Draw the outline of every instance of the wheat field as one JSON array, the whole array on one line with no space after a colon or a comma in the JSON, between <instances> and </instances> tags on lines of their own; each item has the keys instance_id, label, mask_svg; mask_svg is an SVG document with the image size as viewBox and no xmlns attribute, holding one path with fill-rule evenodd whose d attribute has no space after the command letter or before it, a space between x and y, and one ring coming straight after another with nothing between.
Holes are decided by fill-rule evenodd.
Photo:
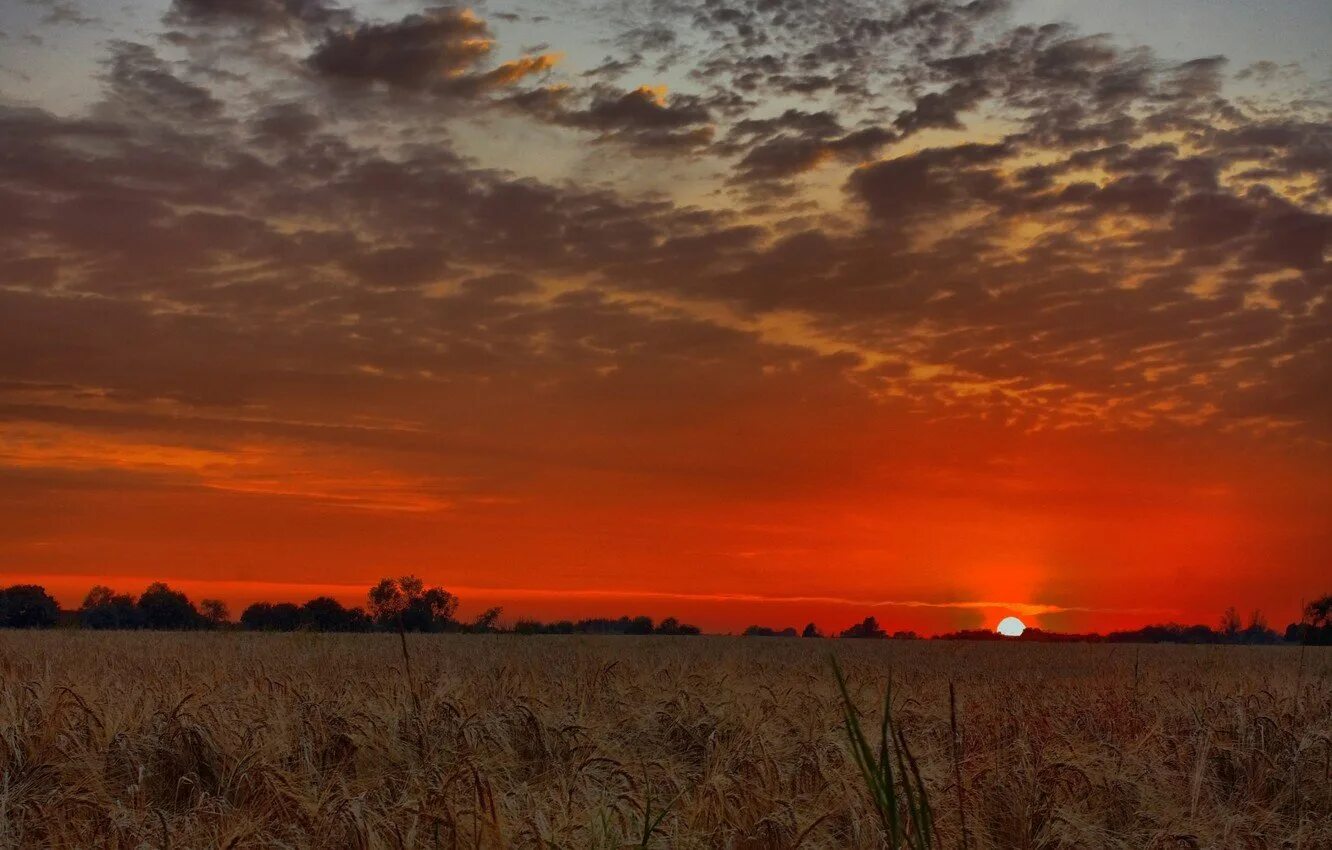
<instances>
[{"instance_id":1,"label":"wheat field","mask_svg":"<svg viewBox=\"0 0 1332 850\"><path fill-rule=\"evenodd\" d=\"M1294 647L1011 645L941 642L455 635L407 635L408 665L397 635L100 633L55 631L0 633L0 847L211 847L873 848L887 845L867 787L852 758L830 655L836 654L867 728L876 728L884 684L893 677L893 713L919 766L941 847L1332 848L1332 651Z\"/></svg>"}]
</instances>

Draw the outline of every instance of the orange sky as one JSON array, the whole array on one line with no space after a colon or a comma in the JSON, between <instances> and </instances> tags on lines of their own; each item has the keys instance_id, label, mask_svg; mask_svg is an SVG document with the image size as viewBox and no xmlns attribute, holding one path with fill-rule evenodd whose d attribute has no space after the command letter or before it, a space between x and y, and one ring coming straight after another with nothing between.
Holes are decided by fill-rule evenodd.
<instances>
[{"instance_id":1,"label":"orange sky","mask_svg":"<svg viewBox=\"0 0 1332 850\"><path fill-rule=\"evenodd\" d=\"M577 13L569 26L499 2L476 12L347 4L144 0L92 20L43 1L0 10L8 47L0 73L0 527L0 582L42 582L72 607L94 582L133 592L158 579L232 606L329 594L356 604L379 576L413 573L462 595L464 614L498 604L516 616L673 615L719 632L754 624L839 629L872 613L888 628L935 632L992 625L1010 613L1049 630L1106 630L1168 620L1213 623L1229 604L1285 625L1305 600L1332 590L1332 266L1332 131L1326 75L1304 66L1311 38L1300 3L1264 24L1247 11L1195 29L1196 47L1151 43L1150 9L1109 29L1101 11L1042 27L1043 4L943 3L929 16L895 3L825 0L780 12L767 3ZM1289 44L1245 34L1288 25Z\"/></svg>"},{"instance_id":2,"label":"orange sky","mask_svg":"<svg viewBox=\"0 0 1332 850\"><path fill-rule=\"evenodd\" d=\"M1264 608L1275 621L1288 620L1326 574L1328 476L1276 451L1252 455L1227 444L1201 446L1186 438L1115 438L1046 434L1001 438L970 428L895 430L889 438L811 429L789 435L790 447L808 446L798 462L784 464L773 450L728 437L698 457L701 469L669 474L670 458L638 458L641 470L597 469L552 452L533 464L537 473L506 482L504 495L434 497L424 506L404 509L416 487L410 476L376 468L378 503L350 503L296 492L301 481L333 479L335 473L275 467L264 474L283 486L235 486L230 469L214 482L207 471L176 482L97 482L101 472L71 470L64 481L5 490L3 557L16 567L7 580L40 580L70 606L96 581L131 591L162 577L196 597L224 597L236 611L256 599L299 601L323 593L362 604L366 586L380 575L414 572L463 596L465 613L499 603L510 615L552 618L633 613L683 617L715 630L738 630L752 622L841 628L871 612L889 627L932 631L987 625L1012 612L1041 627L1066 630L1107 629L1163 620L1211 621L1226 604ZM356 469L354 464L338 473L360 482Z\"/></svg>"}]
</instances>

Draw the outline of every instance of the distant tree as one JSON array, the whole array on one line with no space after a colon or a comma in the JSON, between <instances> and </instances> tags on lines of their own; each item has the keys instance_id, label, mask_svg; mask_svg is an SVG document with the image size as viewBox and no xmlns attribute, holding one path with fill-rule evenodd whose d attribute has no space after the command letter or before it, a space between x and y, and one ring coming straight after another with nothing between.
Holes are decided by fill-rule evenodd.
<instances>
[{"instance_id":1,"label":"distant tree","mask_svg":"<svg viewBox=\"0 0 1332 850\"><path fill-rule=\"evenodd\" d=\"M129 594L116 594L111 588L98 584L90 590L78 612L78 620L81 626L92 629L134 629L141 628L143 623L141 611L137 607L135 598Z\"/></svg>"},{"instance_id":2,"label":"distant tree","mask_svg":"<svg viewBox=\"0 0 1332 850\"><path fill-rule=\"evenodd\" d=\"M368 591L369 611L376 622L382 625L392 625L405 609L408 601L405 593L397 580L390 578L383 578Z\"/></svg>"},{"instance_id":3,"label":"distant tree","mask_svg":"<svg viewBox=\"0 0 1332 850\"><path fill-rule=\"evenodd\" d=\"M369 591L369 608L376 623L383 628L401 628L408 631L442 631L457 628L457 623L453 618L459 603L457 597L440 587L425 588L423 581L417 577L409 575L397 579L384 578Z\"/></svg>"},{"instance_id":4,"label":"distant tree","mask_svg":"<svg viewBox=\"0 0 1332 850\"><path fill-rule=\"evenodd\" d=\"M214 628L220 628L230 623L230 610L225 602L215 599L202 599L199 605L199 611L204 621Z\"/></svg>"},{"instance_id":5,"label":"distant tree","mask_svg":"<svg viewBox=\"0 0 1332 850\"><path fill-rule=\"evenodd\" d=\"M860 623L856 624L841 632L839 637L844 638L869 639L882 639L887 637L886 633L879 625L875 616L868 616Z\"/></svg>"},{"instance_id":6,"label":"distant tree","mask_svg":"<svg viewBox=\"0 0 1332 850\"><path fill-rule=\"evenodd\" d=\"M700 627L685 623L681 623L676 617L667 617L658 624L656 628L656 633L668 635L697 635L701 633Z\"/></svg>"},{"instance_id":7,"label":"distant tree","mask_svg":"<svg viewBox=\"0 0 1332 850\"><path fill-rule=\"evenodd\" d=\"M1304 609L1302 619L1298 626L1293 628L1296 637L1303 643L1314 645L1332 645L1332 595L1326 595L1307 604ZM1288 629L1289 636L1293 629Z\"/></svg>"},{"instance_id":8,"label":"distant tree","mask_svg":"<svg viewBox=\"0 0 1332 850\"><path fill-rule=\"evenodd\" d=\"M80 609L83 610L110 605L115 596L114 589L104 585L94 585L87 593Z\"/></svg>"},{"instance_id":9,"label":"distant tree","mask_svg":"<svg viewBox=\"0 0 1332 850\"><path fill-rule=\"evenodd\" d=\"M300 628L323 632L342 632L365 631L370 627L369 616L360 607L347 608L333 598L326 596L321 596L310 600L300 606L297 617Z\"/></svg>"},{"instance_id":10,"label":"distant tree","mask_svg":"<svg viewBox=\"0 0 1332 850\"><path fill-rule=\"evenodd\" d=\"M1225 641L1234 641L1239 638L1242 628L1242 623L1238 611L1234 606L1230 606L1224 611L1220 622L1219 633Z\"/></svg>"},{"instance_id":11,"label":"distant tree","mask_svg":"<svg viewBox=\"0 0 1332 850\"><path fill-rule=\"evenodd\" d=\"M907 630L900 630L893 633L890 637L894 640L917 640L921 638L915 631Z\"/></svg>"},{"instance_id":12,"label":"distant tree","mask_svg":"<svg viewBox=\"0 0 1332 850\"><path fill-rule=\"evenodd\" d=\"M779 630L764 626L752 625L745 629L742 636L757 637L797 637L799 633L794 627L786 627Z\"/></svg>"},{"instance_id":13,"label":"distant tree","mask_svg":"<svg viewBox=\"0 0 1332 850\"><path fill-rule=\"evenodd\" d=\"M824 636L821 633L814 622L810 622L805 627L801 634L802 638L820 638Z\"/></svg>"},{"instance_id":14,"label":"distant tree","mask_svg":"<svg viewBox=\"0 0 1332 850\"><path fill-rule=\"evenodd\" d=\"M166 583L156 582L151 584L139 598L137 603L145 628L164 630L183 630L199 628L203 623L201 616L184 593L172 590Z\"/></svg>"},{"instance_id":15,"label":"distant tree","mask_svg":"<svg viewBox=\"0 0 1332 850\"><path fill-rule=\"evenodd\" d=\"M468 626L468 631L476 633L486 633L493 632L498 630L498 623L503 611L502 607L496 606L486 610L476 617Z\"/></svg>"},{"instance_id":16,"label":"distant tree","mask_svg":"<svg viewBox=\"0 0 1332 850\"><path fill-rule=\"evenodd\" d=\"M651 617L640 615L628 620L623 629L623 634L640 635L649 635L653 633L654 629L654 624Z\"/></svg>"},{"instance_id":17,"label":"distant tree","mask_svg":"<svg viewBox=\"0 0 1332 850\"><path fill-rule=\"evenodd\" d=\"M955 632L938 635L938 639L943 640L991 641L995 641L1005 639L992 629L968 629Z\"/></svg>"},{"instance_id":18,"label":"distant tree","mask_svg":"<svg viewBox=\"0 0 1332 850\"><path fill-rule=\"evenodd\" d=\"M40 585L12 585L0 591L0 628L49 628L55 626L59 616L59 608L57 602Z\"/></svg>"},{"instance_id":19,"label":"distant tree","mask_svg":"<svg viewBox=\"0 0 1332 850\"><path fill-rule=\"evenodd\" d=\"M256 602L246 607L241 614L239 620L241 627L247 630L270 630L270 625L272 604L267 602Z\"/></svg>"},{"instance_id":20,"label":"distant tree","mask_svg":"<svg viewBox=\"0 0 1332 850\"><path fill-rule=\"evenodd\" d=\"M279 631L297 631L302 625L300 606L290 602L280 602L272 605L270 612L270 616L273 629Z\"/></svg>"},{"instance_id":21,"label":"distant tree","mask_svg":"<svg viewBox=\"0 0 1332 850\"><path fill-rule=\"evenodd\" d=\"M303 626L302 607L289 602L276 603L260 602L249 606L241 613L240 625L247 630L294 632Z\"/></svg>"},{"instance_id":22,"label":"distant tree","mask_svg":"<svg viewBox=\"0 0 1332 850\"><path fill-rule=\"evenodd\" d=\"M1278 634L1268 626L1268 622L1261 610L1256 609L1251 612L1248 624L1240 635L1243 642L1251 644L1269 644L1277 642L1280 638Z\"/></svg>"},{"instance_id":23,"label":"distant tree","mask_svg":"<svg viewBox=\"0 0 1332 850\"><path fill-rule=\"evenodd\" d=\"M1324 628L1332 626L1332 594L1314 600L1305 606L1303 622L1314 628Z\"/></svg>"},{"instance_id":24,"label":"distant tree","mask_svg":"<svg viewBox=\"0 0 1332 850\"><path fill-rule=\"evenodd\" d=\"M1112 632L1105 637L1106 641L1114 643L1166 643L1209 644L1221 642L1223 638L1221 633L1205 625L1183 625L1175 623L1150 625L1136 630Z\"/></svg>"}]
</instances>

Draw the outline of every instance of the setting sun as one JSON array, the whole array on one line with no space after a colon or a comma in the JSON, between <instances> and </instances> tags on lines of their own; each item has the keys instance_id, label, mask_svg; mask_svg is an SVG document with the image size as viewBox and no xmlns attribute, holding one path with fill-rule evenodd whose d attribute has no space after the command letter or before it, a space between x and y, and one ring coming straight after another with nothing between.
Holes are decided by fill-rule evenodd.
<instances>
[{"instance_id":1,"label":"setting sun","mask_svg":"<svg viewBox=\"0 0 1332 850\"><path fill-rule=\"evenodd\" d=\"M1022 635L1026 628L1025 624L1018 617L1010 616L1001 620L995 630L1001 635L1008 637L1018 637Z\"/></svg>"}]
</instances>

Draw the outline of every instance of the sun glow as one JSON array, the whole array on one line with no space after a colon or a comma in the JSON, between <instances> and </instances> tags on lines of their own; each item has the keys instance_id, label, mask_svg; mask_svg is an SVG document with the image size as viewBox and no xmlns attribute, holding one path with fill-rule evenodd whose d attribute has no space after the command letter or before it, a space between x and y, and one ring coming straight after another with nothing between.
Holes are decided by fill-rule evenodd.
<instances>
[{"instance_id":1,"label":"sun glow","mask_svg":"<svg viewBox=\"0 0 1332 850\"><path fill-rule=\"evenodd\" d=\"M1010 616L1001 620L996 627L996 631L1001 635L1008 637L1019 637L1025 630L1026 626L1018 617Z\"/></svg>"}]
</instances>

